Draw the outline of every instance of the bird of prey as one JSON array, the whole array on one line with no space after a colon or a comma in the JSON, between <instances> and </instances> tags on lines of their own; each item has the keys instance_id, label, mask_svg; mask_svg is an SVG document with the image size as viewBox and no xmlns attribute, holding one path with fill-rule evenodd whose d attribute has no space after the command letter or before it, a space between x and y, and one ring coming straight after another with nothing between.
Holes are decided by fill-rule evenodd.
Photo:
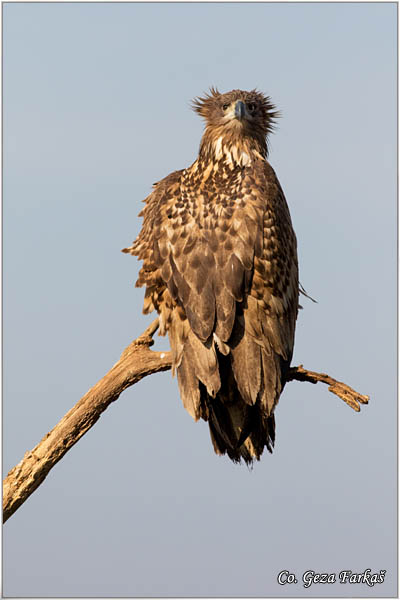
<instances>
[{"instance_id":1,"label":"bird of prey","mask_svg":"<svg viewBox=\"0 0 400 600\"><path fill-rule=\"evenodd\" d=\"M173 374L177 373L179 388L184 407L196 421L201 418L208 422L212 443L217 454L227 454L234 462L259 460L265 446L271 453L275 438L274 411L285 383L285 378L292 356L299 295L297 245L286 200L278 179L268 161L268 137L279 114L269 98L256 90L244 91L236 89L225 94L212 87L209 92L193 101L193 109L206 121L198 157L192 165L172 173L154 185L139 216L143 216L142 229L132 246L123 250L143 260L136 286L145 286L144 314L156 310L159 314L160 335L168 333L172 352Z\"/></svg>"}]
</instances>

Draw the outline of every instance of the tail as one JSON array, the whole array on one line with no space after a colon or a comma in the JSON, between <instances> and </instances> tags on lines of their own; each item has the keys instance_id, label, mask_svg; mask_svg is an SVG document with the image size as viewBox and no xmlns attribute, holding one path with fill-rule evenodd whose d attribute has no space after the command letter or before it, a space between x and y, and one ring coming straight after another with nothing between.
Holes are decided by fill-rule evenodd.
<instances>
[{"instance_id":1,"label":"tail","mask_svg":"<svg viewBox=\"0 0 400 600\"><path fill-rule=\"evenodd\" d=\"M214 399L207 394L204 386L200 384L201 393L204 402L208 408L208 420L211 438L215 452L220 455L227 454L232 461L239 462L243 459L246 464L252 464L254 460L259 460L265 448L272 454L275 438L275 419L273 414L267 415L262 409L259 402L250 405L245 402L240 393L235 379L230 356L219 355L218 359L221 379L222 381L221 388Z\"/></svg>"},{"instance_id":2,"label":"tail","mask_svg":"<svg viewBox=\"0 0 400 600\"><path fill-rule=\"evenodd\" d=\"M196 421L201 418L209 423L211 438L215 452L220 455L227 454L232 461L239 462L243 459L247 464L260 459L265 447L271 453L275 440L275 422L273 411L283 387L282 382L280 357L273 352L271 348L264 348L246 332L232 344L224 344L215 336L204 343L193 333L187 320L172 319L169 335L173 357L173 370L177 372L180 393L184 406Z\"/></svg>"}]
</instances>

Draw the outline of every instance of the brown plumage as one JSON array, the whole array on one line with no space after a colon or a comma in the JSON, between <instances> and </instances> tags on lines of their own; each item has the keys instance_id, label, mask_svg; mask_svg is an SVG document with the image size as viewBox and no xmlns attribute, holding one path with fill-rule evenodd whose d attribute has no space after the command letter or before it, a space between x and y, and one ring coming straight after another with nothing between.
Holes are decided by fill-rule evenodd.
<instances>
[{"instance_id":1,"label":"brown plumage","mask_svg":"<svg viewBox=\"0 0 400 600\"><path fill-rule=\"evenodd\" d=\"M142 229L132 247L123 250L139 257L143 262L136 285L146 287L143 313L157 310L160 316L160 333L169 335L173 359L173 372L177 374L183 405L196 421L201 417L209 423L211 437L216 454L227 454L234 461L259 459L265 446L271 453L275 438L274 410L281 394L292 355L299 294L296 240L285 198L277 177L267 161L267 137L278 114L268 98L256 91L246 92L237 89L222 95L213 87L208 95L194 100L193 108L207 121L198 158L190 167L172 173L156 184L144 203Z\"/></svg>"}]
</instances>

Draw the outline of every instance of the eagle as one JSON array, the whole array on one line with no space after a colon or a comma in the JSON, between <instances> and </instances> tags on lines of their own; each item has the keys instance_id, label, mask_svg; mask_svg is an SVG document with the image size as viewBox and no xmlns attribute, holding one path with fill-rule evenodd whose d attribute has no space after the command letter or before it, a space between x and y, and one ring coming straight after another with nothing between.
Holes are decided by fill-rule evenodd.
<instances>
[{"instance_id":1,"label":"eagle","mask_svg":"<svg viewBox=\"0 0 400 600\"><path fill-rule=\"evenodd\" d=\"M285 384L285 379L292 357L299 296L297 243L284 193L273 169L268 162L268 136L273 130L279 114L269 97L257 90L245 91L237 89L222 94L213 86L209 92L193 100L192 107L206 122L198 157L189 167L173 172L155 184L139 216L143 217L142 229L131 247L122 250L144 261L135 286L145 286L143 313L158 312L160 335L168 334L172 353L172 372L177 374L179 388L184 407L194 419L207 421L214 450L219 455L227 454L232 461L250 464L260 459L265 447L271 453L275 440L275 409Z\"/></svg>"}]
</instances>

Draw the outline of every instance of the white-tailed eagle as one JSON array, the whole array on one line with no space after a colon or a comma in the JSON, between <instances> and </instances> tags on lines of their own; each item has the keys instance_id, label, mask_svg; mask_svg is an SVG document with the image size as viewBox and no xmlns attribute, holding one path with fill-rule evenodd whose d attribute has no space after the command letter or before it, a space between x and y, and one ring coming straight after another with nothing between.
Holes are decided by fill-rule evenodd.
<instances>
[{"instance_id":1,"label":"white-tailed eagle","mask_svg":"<svg viewBox=\"0 0 400 600\"><path fill-rule=\"evenodd\" d=\"M271 452L275 438L274 410L281 394L292 356L299 295L297 249L296 239L284 194L274 171L267 160L268 150L267 138L278 115L269 98L257 91L234 90L223 94L212 88L209 94L194 100L193 107L205 120L206 124L197 159L191 166L172 173L155 185L141 213L143 226L133 245L123 250L140 258L143 262L136 285L146 287L143 313L159 312L160 334L168 333L173 357L173 372L177 374L183 405L196 421L200 418L208 421L213 445L217 454L227 454L234 462L243 459L247 463L260 458L265 446Z\"/></svg>"}]
</instances>

